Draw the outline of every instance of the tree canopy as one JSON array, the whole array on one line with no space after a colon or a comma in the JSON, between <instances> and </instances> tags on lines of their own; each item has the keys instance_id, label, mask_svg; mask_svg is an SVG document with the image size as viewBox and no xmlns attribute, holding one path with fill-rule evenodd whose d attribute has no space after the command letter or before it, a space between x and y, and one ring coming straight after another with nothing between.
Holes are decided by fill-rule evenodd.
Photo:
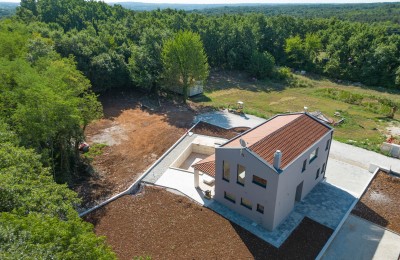
<instances>
[{"instance_id":1,"label":"tree canopy","mask_svg":"<svg viewBox=\"0 0 400 260\"><path fill-rule=\"evenodd\" d=\"M164 73L163 73L165 80L168 85L182 85L184 99L186 100L188 93L188 88L197 81L203 82L207 79L209 72L209 68L206 55L204 49L200 36L198 34L188 31L179 31L173 38L166 41L162 51L162 59L164 67Z\"/></svg>"}]
</instances>

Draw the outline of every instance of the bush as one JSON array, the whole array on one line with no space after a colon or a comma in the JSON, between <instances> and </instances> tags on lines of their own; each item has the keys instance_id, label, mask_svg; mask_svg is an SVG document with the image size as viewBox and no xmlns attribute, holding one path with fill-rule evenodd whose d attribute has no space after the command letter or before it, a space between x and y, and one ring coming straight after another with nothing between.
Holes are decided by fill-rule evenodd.
<instances>
[{"instance_id":1,"label":"bush","mask_svg":"<svg viewBox=\"0 0 400 260\"><path fill-rule=\"evenodd\" d=\"M274 75L276 79L283 80L288 80L293 78L293 73L292 73L290 68L286 67L278 67Z\"/></svg>"},{"instance_id":2,"label":"bush","mask_svg":"<svg viewBox=\"0 0 400 260\"><path fill-rule=\"evenodd\" d=\"M261 53L257 51L254 51L251 56L250 65L248 66L248 70L251 76L255 77L259 79L264 79L268 77L271 77L274 73L274 68L275 60L273 56L269 53L267 52Z\"/></svg>"}]
</instances>

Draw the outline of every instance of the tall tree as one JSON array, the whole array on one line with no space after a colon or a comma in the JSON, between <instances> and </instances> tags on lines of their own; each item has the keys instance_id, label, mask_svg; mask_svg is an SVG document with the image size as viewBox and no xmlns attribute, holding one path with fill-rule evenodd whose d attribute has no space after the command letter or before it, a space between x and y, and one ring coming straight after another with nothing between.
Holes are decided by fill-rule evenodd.
<instances>
[{"instance_id":1,"label":"tall tree","mask_svg":"<svg viewBox=\"0 0 400 260\"><path fill-rule=\"evenodd\" d=\"M204 83L209 74L209 66L202 42L199 35L190 31L180 31L173 38L166 41L163 47L162 57L164 68L164 77L167 83L172 85L176 84L182 86L184 100L187 99L189 87L197 81L201 81Z\"/></svg>"}]
</instances>

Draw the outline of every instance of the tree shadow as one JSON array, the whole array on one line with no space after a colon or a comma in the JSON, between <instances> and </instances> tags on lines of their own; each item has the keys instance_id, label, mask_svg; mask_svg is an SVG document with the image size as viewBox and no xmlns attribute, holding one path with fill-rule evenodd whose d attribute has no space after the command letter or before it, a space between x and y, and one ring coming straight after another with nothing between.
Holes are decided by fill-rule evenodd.
<instances>
[{"instance_id":1,"label":"tree shadow","mask_svg":"<svg viewBox=\"0 0 400 260\"><path fill-rule=\"evenodd\" d=\"M109 119L117 117L125 110L137 108L139 106L141 97L146 96L145 93L135 89L135 90L130 89L122 90L116 90L114 89L100 94L98 98L102 105L103 109L104 118Z\"/></svg>"},{"instance_id":2,"label":"tree shadow","mask_svg":"<svg viewBox=\"0 0 400 260\"><path fill-rule=\"evenodd\" d=\"M90 208L96 205L98 202L103 201L111 196L115 190L115 184L104 178L101 178L96 172L91 164L92 163L83 163L81 167L81 173L73 179L73 184L71 188L76 192L81 200L80 207L86 209Z\"/></svg>"},{"instance_id":3,"label":"tree shadow","mask_svg":"<svg viewBox=\"0 0 400 260\"><path fill-rule=\"evenodd\" d=\"M92 224L96 227L96 226L99 222L107 213L107 211L108 211L106 206L103 206L91 212L83 217L83 220Z\"/></svg>"},{"instance_id":4,"label":"tree shadow","mask_svg":"<svg viewBox=\"0 0 400 260\"><path fill-rule=\"evenodd\" d=\"M314 221L306 217L305 217L281 246L277 248L268 243L231 221L232 226L255 259L315 259L333 232L333 230Z\"/></svg>"},{"instance_id":5,"label":"tree shadow","mask_svg":"<svg viewBox=\"0 0 400 260\"><path fill-rule=\"evenodd\" d=\"M283 80L267 79L259 80L251 76L245 72L239 71L234 71L223 70L217 71L211 73L209 80L204 90L209 93L220 90L239 89L254 92L261 92L282 91L289 86L287 82Z\"/></svg>"},{"instance_id":6,"label":"tree shadow","mask_svg":"<svg viewBox=\"0 0 400 260\"><path fill-rule=\"evenodd\" d=\"M387 227L389 223L387 219L386 219L367 205L365 204L361 201L359 201L354 208L351 213L352 214L369 221L382 227Z\"/></svg>"}]
</instances>

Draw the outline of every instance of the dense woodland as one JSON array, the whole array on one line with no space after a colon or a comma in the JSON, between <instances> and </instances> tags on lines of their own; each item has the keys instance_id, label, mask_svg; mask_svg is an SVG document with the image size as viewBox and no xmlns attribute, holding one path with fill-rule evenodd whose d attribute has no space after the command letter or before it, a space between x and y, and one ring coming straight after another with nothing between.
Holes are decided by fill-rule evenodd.
<instances>
[{"instance_id":1,"label":"dense woodland","mask_svg":"<svg viewBox=\"0 0 400 260\"><path fill-rule=\"evenodd\" d=\"M101 2L78 0L23 0L14 16L0 20L0 236L0 258L61 258L109 259L114 256L101 239L95 237L89 224L83 223L74 209L79 202L74 193L61 183L71 184L82 172L85 162L80 158L77 147L84 138L85 126L102 115L101 104L97 101L96 94L123 88L133 88L154 94L171 80L182 81L184 88L199 79L205 80L210 68L244 71L259 79L268 78L279 81L291 76L291 70L304 70L333 78L396 89L400 89L400 42L399 27L391 17L384 23L364 23L334 18L308 18L301 15L228 14L210 15L167 9L148 12L137 12L125 9L119 5L111 6ZM182 59L186 59L186 67L182 65ZM191 63L188 57L197 62Z\"/></svg>"},{"instance_id":2,"label":"dense woodland","mask_svg":"<svg viewBox=\"0 0 400 260\"><path fill-rule=\"evenodd\" d=\"M206 8L199 10L194 10L194 12L199 13L216 15L231 14L261 13L268 16L285 15L307 18L335 18L352 21L373 23L371 22L385 22L389 21L395 23L400 23L400 3L371 3L369 4L288 4L245 6L228 6L213 8Z\"/></svg>"}]
</instances>

